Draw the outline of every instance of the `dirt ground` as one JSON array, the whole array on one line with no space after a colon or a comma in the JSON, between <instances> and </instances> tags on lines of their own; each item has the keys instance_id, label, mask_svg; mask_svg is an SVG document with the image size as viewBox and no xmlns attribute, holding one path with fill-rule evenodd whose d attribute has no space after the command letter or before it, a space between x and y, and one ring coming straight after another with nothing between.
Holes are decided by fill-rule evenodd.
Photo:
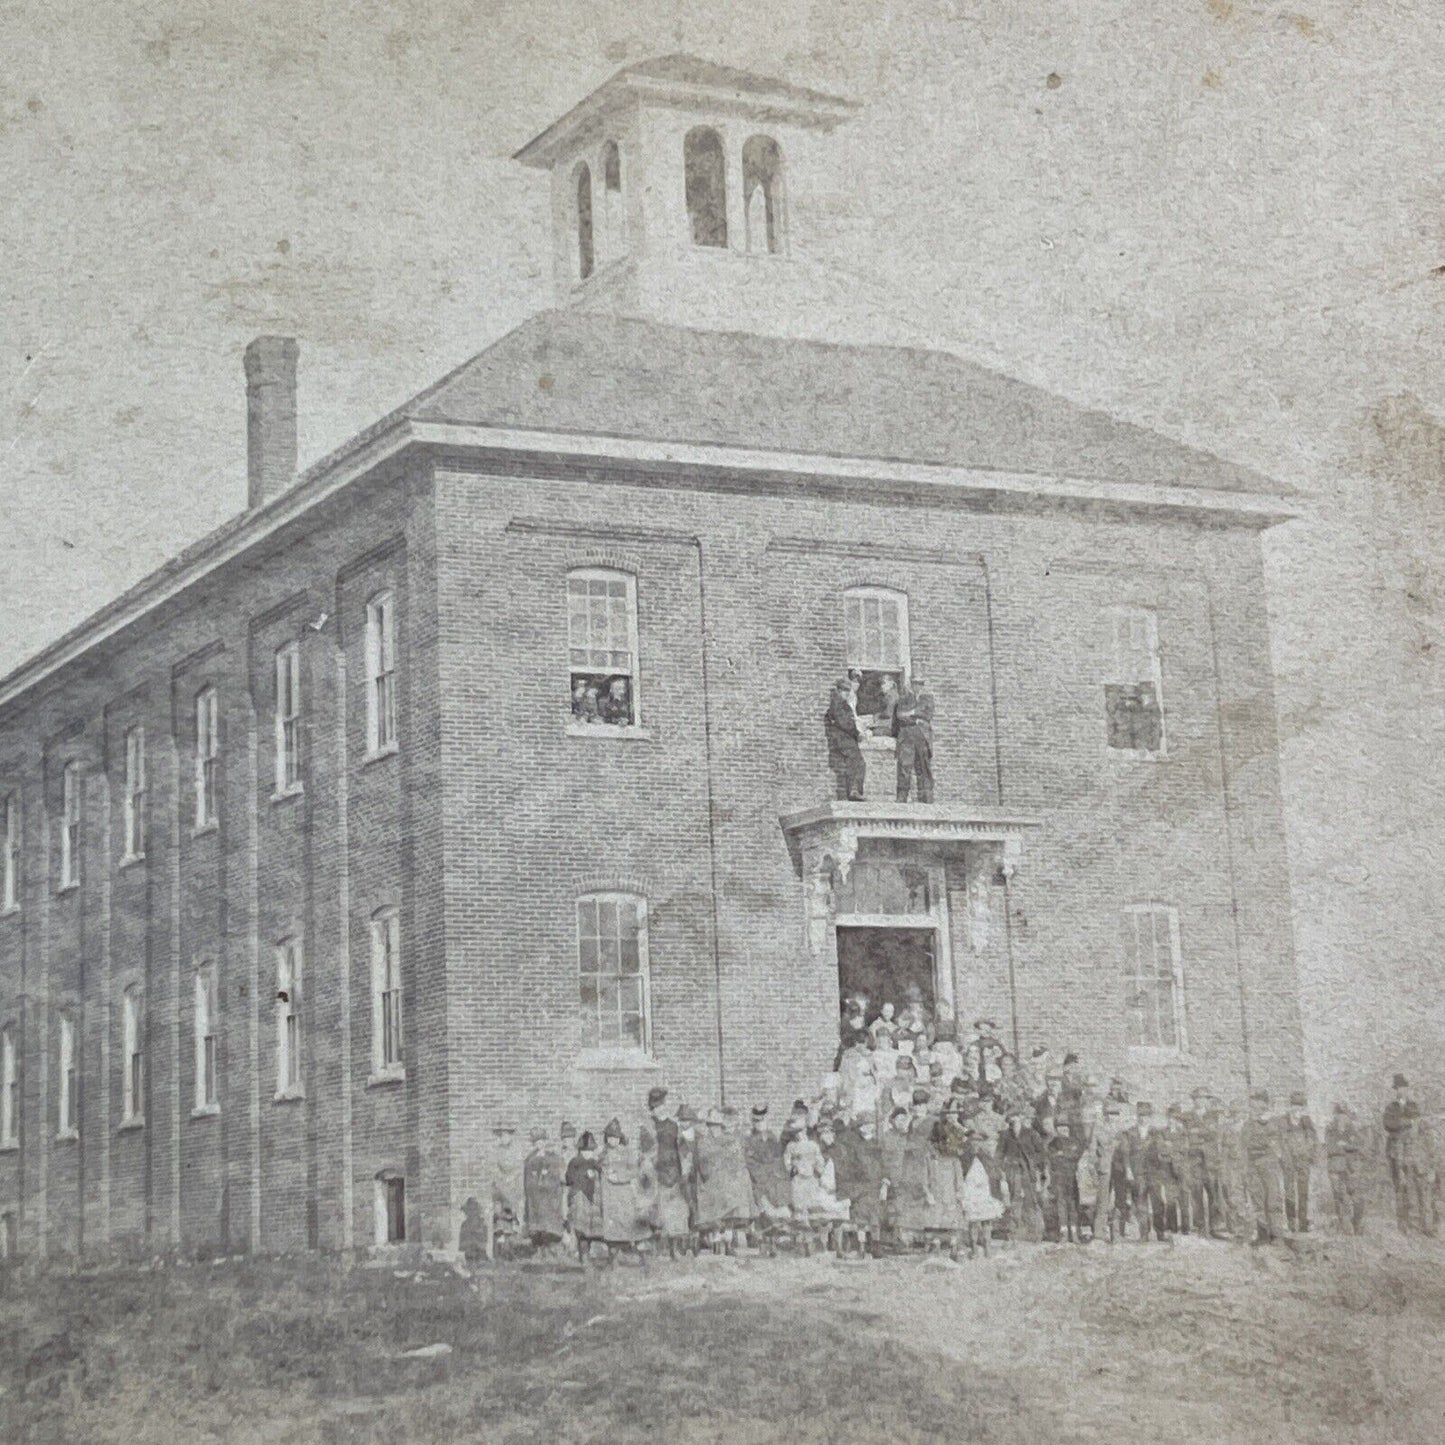
<instances>
[{"instance_id":1,"label":"dirt ground","mask_svg":"<svg viewBox=\"0 0 1445 1445\"><path fill-rule=\"evenodd\" d=\"M0 1438L9 1441L611 1441L844 1442L1106 1440L1438 1442L1445 1434L1445 1247L1393 1236L1260 1249L1185 1239L1170 1245L1024 1246L958 1265L923 1258L841 1263L828 1257L693 1261L580 1272L574 1264L494 1266L472 1283L442 1270L338 1269L309 1259L9 1276L0 1303Z\"/></svg>"}]
</instances>

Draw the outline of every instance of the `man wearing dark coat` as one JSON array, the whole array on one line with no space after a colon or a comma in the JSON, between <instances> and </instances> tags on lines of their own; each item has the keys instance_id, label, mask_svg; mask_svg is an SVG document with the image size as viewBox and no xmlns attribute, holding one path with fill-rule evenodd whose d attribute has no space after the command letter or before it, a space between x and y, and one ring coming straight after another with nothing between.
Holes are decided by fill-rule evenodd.
<instances>
[{"instance_id":1,"label":"man wearing dark coat","mask_svg":"<svg viewBox=\"0 0 1445 1445\"><path fill-rule=\"evenodd\" d=\"M1250 1094L1251 1116L1241 1128L1241 1142L1247 1173L1247 1187L1254 1214L1256 1243L1276 1242L1284 1232L1282 1193L1284 1158L1283 1136L1280 1121L1269 1114L1270 1097L1267 1091L1259 1090Z\"/></svg>"},{"instance_id":2,"label":"man wearing dark coat","mask_svg":"<svg viewBox=\"0 0 1445 1445\"><path fill-rule=\"evenodd\" d=\"M1006 1129L1000 1134L997 1150L998 1162L1008 1186L1010 1237L1038 1242L1043 1232L1043 1195L1048 1175L1046 1151L1043 1139L1025 1119L1022 1113L1015 1111L1008 1116Z\"/></svg>"},{"instance_id":3,"label":"man wearing dark coat","mask_svg":"<svg viewBox=\"0 0 1445 1445\"><path fill-rule=\"evenodd\" d=\"M1366 1199L1363 1175L1366 1147L1364 1132L1347 1103L1342 1101L1335 1104L1333 1117L1325 1132L1325 1147L1337 1229L1342 1234L1362 1234Z\"/></svg>"},{"instance_id":4,"label":"man wearing dark coat","mask_svg":"<svg viewBox=\"0 0 1445 1445\"><path fill-rule=\"evenodd\" d=\"M524 1228L532 1243L539 1248L555 1244L562 1239L565 1227L565 1195L564 1180L567 1164L559 1150L551 1144L546 1129L536 1129L532 1136L532 1147L523 1164Z\"/></svg>"},{"instance_id":5,"label":"man wearing dark coat","mask_svg":"<svg viewBox=\"0 0 1445 1445\"><path fill-rule=\"evenodd\" d=\"M1149 1240L1151 1224L1158 1239L1163 1239L1163 1219L1154 1215L1153 1208L1155 1202L1149 1190L1150 1172L1146 1162L1146 1155L1153 1128L1153 1105L1146 1100L1136 1103L1136 1123L1121 1134L1115 1150L1115 1173L1121 1175L1129 1203L1137 1220L1140 1242Z\"/></svg>"},{"instance_id":6,"label":"man wearing dark coat","mask_svg":"<svg viewBox=\"0 0 1445 1445\"><path fill-rule=\"evenodd\" d=\"M834 683L823 722L828 748L829 765L836 778L836 796L839 800L860 801L864 798L865 764L860 744L862 733L855 707L855 694L850 680L845 676Z\"/></svg>"},{"instance_id":7,"label":"man wearing dark coat","mask_svg":"<svg viewBox=\"0 0 1445 1445\"><path fill-rule=\"evenodd\" d=\"M912 783L916 776L918 802L931 803L934 799L934 780L932 767L934 698L916 672L905 683L899 694L894 712L894 734L896 738L896 792L898 802L908 802Z\"/></svg>"},{"instance_id":8,"label":"man wearing dark coat","mask_svg":"<svg viewBox=\"0 0 1445 1445\"><path fill-rule=\"evenodd\" d=\"M1309 1115L1303 1111L1308 1107L1305 1094L1296 1092L1290 1095L1288 1111L1282 1121L1285 1213L1289 1229L1293 1232L1305 1233L1309 1231L1309 1193L1311 1172L1317 1160L1319 1143L1316 1129Z\"/></svg>"}]
</instances>

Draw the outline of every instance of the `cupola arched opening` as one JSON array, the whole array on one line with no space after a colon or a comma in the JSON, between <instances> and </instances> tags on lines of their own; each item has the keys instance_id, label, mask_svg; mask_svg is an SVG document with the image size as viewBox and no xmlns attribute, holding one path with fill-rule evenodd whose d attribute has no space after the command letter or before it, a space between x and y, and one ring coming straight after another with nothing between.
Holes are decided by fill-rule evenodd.
<instances>
[{"instance_id":1,"label":"cupola arched opening","mask_svg":"<svg viewBox=\"0 0 1445 1445\"><path fill-rule=\"evenodd\" d=\"M783 248L782 157L780 148L773 138L760 134L750 137L744 144L742 154L743 191L747 233L747 248L750 253L778 254Z\"/></svg>"},{"instance_id":2,"label":"cupola arched opening","mask_svg":"<svg viewBox=\"0 0 1445 1445\"><path fill-rule=\"evenodd\" d=\"M726 191L726 160L722 141L717 131L709 127L695 127L687 132L684 142L685 196L694 245L725 249L728 245Z\"/></svg>"},{"instance_id":3,"label":"cupola arched opening","mask_svg":"<svg viewBox=\"0 0 1445 1445\"><path fill-rule=\"evenodd\" d=\"M581 280L589 279L594 269L595 259L592 183L590 168L584 163L579 166L576 173L576 234L578 275Z\"/></svg>"}]
</instances>

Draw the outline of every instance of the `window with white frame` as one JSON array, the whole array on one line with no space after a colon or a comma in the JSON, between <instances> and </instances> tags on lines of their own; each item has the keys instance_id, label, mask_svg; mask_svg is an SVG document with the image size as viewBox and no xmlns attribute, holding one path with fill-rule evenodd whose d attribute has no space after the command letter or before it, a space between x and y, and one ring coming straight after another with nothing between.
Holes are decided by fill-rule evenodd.
<instances>
[{"instance_id":1,"label":"window with white frame","mask_svg":"<svg viewBox=\"0 0 1445 1445\"><path fill-rule=\"evenodd\" d=\"M69 1013L62 1013L59 1018L58 1037L58 1079L59 1085L57 1119L58 1133L62 1136L74 1136L78 1131L78 1081L75 1026L73 1018Z\"/></svg>"},{"instance_id":2,"label":"window with white frame","mask_svg":"<svg viewBox=\"0 0 1445 1445\"><path fill-rule=\"evenodd\" d=\"M637 663L638 647L636 584L632 574L612 569L582 568L570 571L567 578L570 708L574 725L630 727L640 724Z\"/></svg>"},{"instance_id":3,"label":"window with white frame","mask_svg":"<svg viewBox=\"0 0 1445 1445\"><path fill-rule=\"evenodd\" d=\"M302 1051L300 997L302 958L300 943L295 938L281 941L276 950L276 1092L282 1096L296 1096L302 1091Z\"/></svg>"},{"instance_id":4,"label":"window with white frame","mask_svg":"<svg viewBox=\"0 0 1445 1445\"><path fill-rule=\"evenodd\" d=\"M403 1000L400 949L400 913L394 906L377 910L372 919L373 1073L377 1075L399 1075L404 1067Z\"/></svg>"},{"instance_id":5,"label":"window with white frame","mask_svg":"<svg viewBox=\"0 0 1445 1445\"><path fill-rule=\"evenodd\" d=\"M215 1112L219 1106L218 1067L219 1063L219 1004L217 971L214 964L206 963L197 969L194 982L194 1070L195 1074L194 1109L200 1112Z\"/></svg>"},{"instance_id":6,"label":"window with white frame","mask_svg":"<svg viewBox=\"0 0 1445 1445\"><path fill-rule=\"evenodd\" d=\"M20 1110L19 1071L16 1031L13 1025L6 1025L0 1032L0 1147L16 1147L18 1143Z\"/></svg>"},{"instance_id":7,"label":"window with white frame","mask_svg":"<svg viewBox=\"0 0 1445 1445\"><path fill-rule=\"evenodd\" d=\"M393 592L385 591L374 596L367 605L365 641L367 681L367 750L372 753L384 752L397 747L396 662L395 600Z\"/></svg>"},{"instance_id":8,"label":"window with white frame","mask_svg":"<svg viewBox=\"0 0 1445 1445\"><path fill-rule=\"evenodd\" d=\"M649 970L646 899L626 893L597 893L578 898L576 908L582 1041L585 1048L651 1049Z\"/></svg>"},{"instance_id":9,"label":"window with white frame","mask_svg":"<svg viewBox=\"0 0 1445 1445\"><path fill-rule=\"evenodd\" d=\"M75 886L79 881L81 846L82 771L79 762L73 761L65 765L62 777L62 822L60 844L60 887L65 888Z\"/></svg>"},{"instance_id":10,"label":"window with white frame","mask_svg":"<svg viewBox=\"0 0 1445 1445\"><path fill-rule=\"evenodd\" d=\"M301 782L301 661L299 644L293 640L279 648L275 655L274 682L275 689L274 724L274 788L278 795L298 790Z\"/></svg>"},{"instance_id":11,"label":"window with white frame","mask_svg":"<svg viewBox=\"0 0 1445 1445\"><path fill-rule=\"evenodd\" d=\"M1186 1046L1183 981L1177 909L1165 904L1147 903L1126 907L1122 917L1128 1038L1131 1047L1184 1050Z\"/></svg>"},{"instance_id":12,"label":"window with white frame","mask_svg":"<svg viewBox=\"0 0 1445 1445\"><path fill-rule=\"evenodd\" d=\"M218 815L219 751L218 698L216 688L207 685L195 697L195 726L194 783L195 789L194 824L197 829L216 823Z\"/></svg>"},{"instance_id":13,"label":"window with white frame","mask_svg":"<svg viewBox=\"0 0 1445 1445\"><path fill-rule=\"evenodd\" d=\"M18 909L20 902L21 805L19 791L13 791L4 798L4 819L3 858L0 863L3 868L3 879L0 883L0 907L6 912Z\"/></svg>"},{"instance_id":14,"label":"window with white frame","mask_svg":"<svg viewBox=\"0 0 1445 1445\"><path fill-rule=\"evenodd\" d=\"M882 587L862 586L848 589L844 595L844 610L847 669L860 675L856 707L859 717L874 719L874 733L891 735L890 688L899 689L910 667L910 644L907 594Z\"/></svg>"},{"instance_id":15,"label":"window with white frame","mask_svg":"<svg viewBox=\"0 0 1445 1445\"><path fill-rule=\"evenodd\" d=\"M127 988L122 995L122 1059L123 1063L122 1098L122 1124L142 1121L144 1114L144 1058L143 1015L140 988L134 985Z\"/></svg>"},{"instance_id":16,"label":"window with white frame","mask_svg":"<svg viewBox=\"0 0 1445 1445\"><path fill-rule=\"evenodd\" d=\"M144 727L134 726L125 733L125 786L123 810L124 832L124 857L126 861L144 858L146 842L146 768Z\"/></svg>"},{"instance_id":17,"label":"window with white frame","mask_svg":"<svg viewBox=\"0 0 1445 1445\"><path fill-rule=\"evenodd\" d=\"M1165 738L1157 616L1152 610L1133 607L1113 608L1108 615L1111 662L1110 680L1104 686L1108 748L1143 756L1161 755L1165 749Z\"/></svg>"}]
</instances>

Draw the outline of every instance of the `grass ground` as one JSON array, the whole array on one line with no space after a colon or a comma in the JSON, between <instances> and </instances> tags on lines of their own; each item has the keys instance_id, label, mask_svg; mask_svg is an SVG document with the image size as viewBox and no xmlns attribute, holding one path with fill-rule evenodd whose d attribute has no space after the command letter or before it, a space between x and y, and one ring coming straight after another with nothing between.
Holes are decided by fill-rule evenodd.
<instances>
[{"instance_id":1,"label":"grass ground","mask_svg":"<svg viewBox=\"0 0 1445 1445\"><path fill-rule=\"evenodd\" d=\"M843 1265L829 1259L711 1260L580 1274L575 1267L499 1266L472 1286L454 1276L279 1261L11 1278L0 1314L0 1438L9 1441L726 1441L730 1442L1111 1440L1439 1442L1445 1432L1445 1255L1437 1246L1394 1240L1318 1244L1308 1253L1183 1241L1176 1246L1025 1247L959 1266L919 1259ZM404 1360L405 1349L448 1344L450 1355Z\"/></svg>"}]
</instances>

